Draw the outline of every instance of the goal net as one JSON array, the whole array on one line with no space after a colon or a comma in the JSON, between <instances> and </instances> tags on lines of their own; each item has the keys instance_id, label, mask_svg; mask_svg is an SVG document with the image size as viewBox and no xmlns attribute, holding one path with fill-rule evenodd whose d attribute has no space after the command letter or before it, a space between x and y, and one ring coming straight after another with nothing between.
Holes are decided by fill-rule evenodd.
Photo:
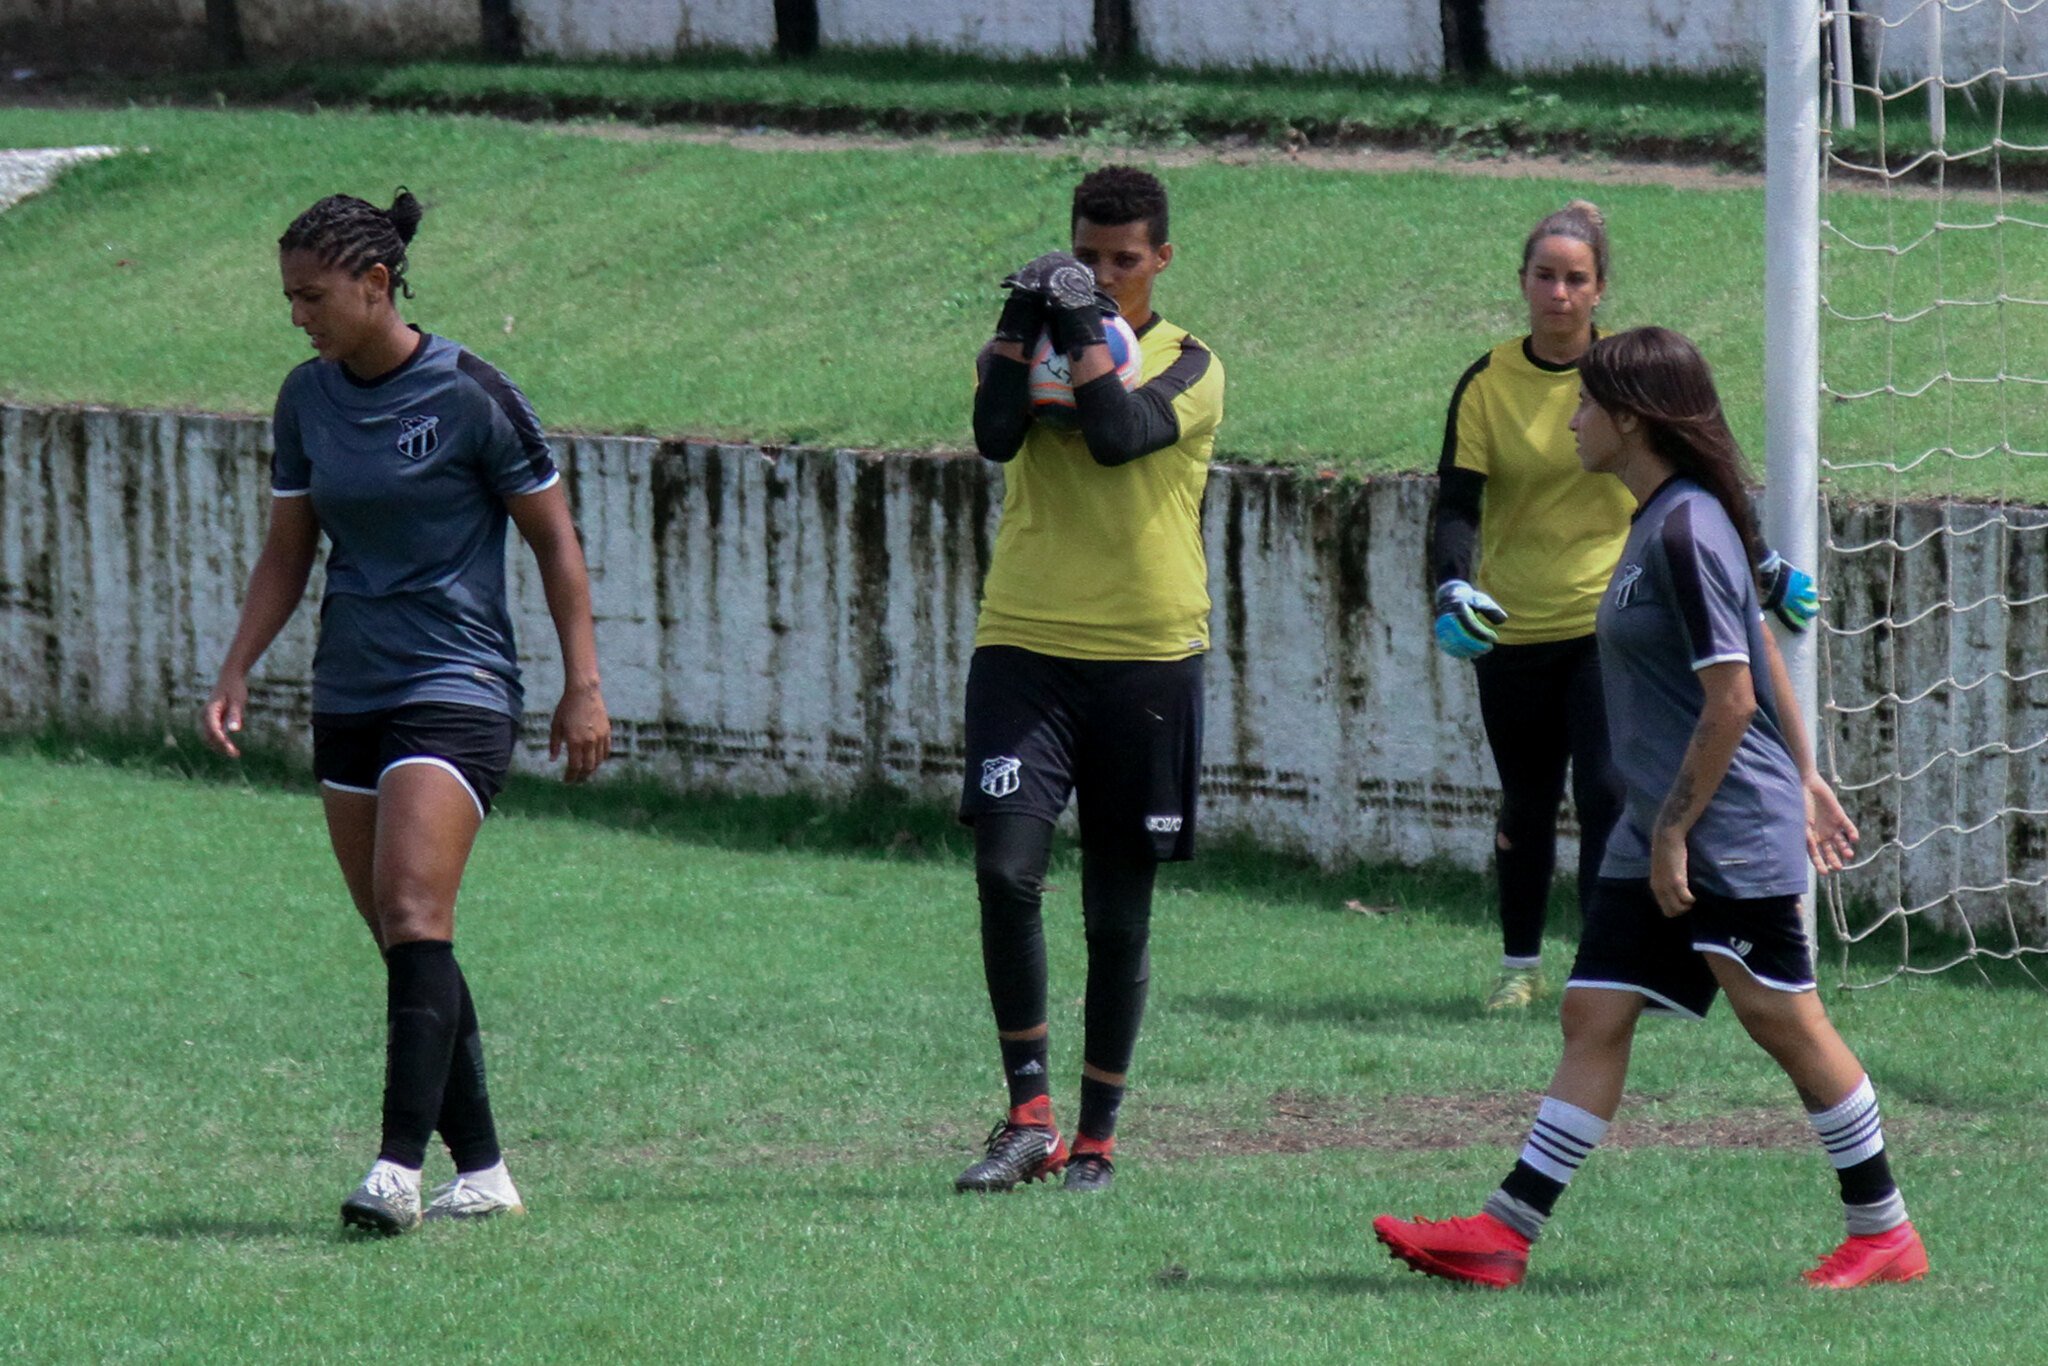
<instances>
[{"instance_id":1,"label":"goal net","mask_svg":"<svg viewBox=\"0 0 2048 1366\"><path fill-rule=\"evenodd\" d=\"M1854 867L1822 890L1850 986L2006 959L2038 980L2048 948L2048 192L2048 0L1820 0L1815 18L1825 36L1820 229L1821 534L1825 548L1818 687L1820 761L1864 834Z\"/></svg>"}]
</instances>

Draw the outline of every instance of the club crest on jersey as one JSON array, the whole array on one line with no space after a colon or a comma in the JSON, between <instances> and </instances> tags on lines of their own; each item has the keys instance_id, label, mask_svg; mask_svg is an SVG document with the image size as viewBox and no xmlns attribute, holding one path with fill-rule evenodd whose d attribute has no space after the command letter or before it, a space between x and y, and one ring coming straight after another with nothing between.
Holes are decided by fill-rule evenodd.
<instances>
[{"instance_id":1,"label":"club crest on jersey","mask_svg":"<svg viewBox=\"0 0 2048 1366\"><path fill-rule=\"evenodd\" d=\"M1013 755L984 760L979 788L992 798L1003 798L1016 792L1020 785L1021 761Z\"/></svg>"},{"instance_id":2,"label":"club crest on jersey","mask_svg":"<svg viewBox=\"0 0 2048 1366\"><path fill-rule=\"evenodd\" d=\"M401 418L396 448L408 459L417 461L432 453L438 446L438 417L429 415L410 415Z\"/></svg>"},{"instance_id":3,"label":"club crest on jersey","mask_svg":"<svg viewBox=\"0 0 2048 1366\"><path fill-rule=\"evenodd\" d=\"M1628 564L1622 566L1614 582L1614 602L1617 609L1625 608L1631 605L1636 586L1644 573L1641 564Z\"/></svg>"}]
</instances>

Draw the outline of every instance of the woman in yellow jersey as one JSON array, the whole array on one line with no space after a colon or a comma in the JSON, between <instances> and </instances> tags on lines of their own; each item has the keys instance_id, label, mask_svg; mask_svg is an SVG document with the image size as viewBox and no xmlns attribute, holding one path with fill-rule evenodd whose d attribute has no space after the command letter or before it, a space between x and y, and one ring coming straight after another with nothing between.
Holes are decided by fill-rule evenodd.
<instances>
[{"instance_id":1,"label":"woman in yellow jersey","mask_svg":"<svg viewBox=\"0 0 2048 1366\"><path fill-rule=\"evenodd\" d=\"M1634 501L1616 479L1580 469L1569 424L1579 398L1578 362L1597 335L1593 318L1609 278L1610 250L1604 219L1595 206L1581 199L1542 219L1525 239L1518 281L1528 307L1529 333L1495 347L1468 368L1454 389L1447 418L1429 552L1439 647L1454 658L1474 660L1483 725L1503 790L1495 843L1504 952L1498 981L1485 1003L1489 1011L1526 1007L1542 989L1539 955L1555 861L1555 835L1568 767L1581 831L1578 882L1582 905L1593 886L1606 838L1618 812L1618 791L1610 768L1599 659L1593 636L1595 613L1628 532ZM1795 630L1805 630L1819 606L1811 577L1769 554L1758 566L1762 603Z\"/></svg>"},{"instance_id":2,"label":"woman in yellow jersey","mask_svg":"<svg viewBox=\"0 0 2048 1366\"><path fill-rule=\"evenodd\" d=\"M1065 1170L1064 1189L1099 1192L1111 1184L1115 1123L1143 1012L1149 978L1149 919L1156 864L1192 856L1209 605L1199 510L1223 398L1223 368L1198 340L1153 312L1153 282L1172 260L1165 187L1142 169L1109 165L1087 176L1074 191L1070 252L1042 255L1006 280L1012 295L979 362L973 420L979 452L1006 468L1002 519L984 589L965 701L966 767L960 817L974 827L984 967L1008 1092L1009 1114L992 1129L984 1156L956 1178L959 1191L1000 1191ZM1071 1150L1054 1122L1048 1084L1047 972L1040 906L1055 821L1078 798L1082 847L1081 891L1088 956L1079 1129ZM1033 420L1026 350L1045 330L1072 365L1075 428ZM1105 346L1105 314L1119 313L1139 338L1141 383L1127 392Z\"/></svg>"}]
</instances>

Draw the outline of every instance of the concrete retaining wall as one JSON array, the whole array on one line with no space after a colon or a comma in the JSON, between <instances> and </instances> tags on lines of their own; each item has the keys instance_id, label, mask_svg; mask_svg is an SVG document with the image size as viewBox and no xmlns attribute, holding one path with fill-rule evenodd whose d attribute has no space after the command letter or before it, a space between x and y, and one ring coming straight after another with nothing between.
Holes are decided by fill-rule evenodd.
<instances>
[{"instance_id":1,"label":"concrete retaining wall","mask_svg":"<svg viewBox=\"0 0 2048 1366\"><path fill-rule=\"evenodd\" d=\"M820 41L827 47L901 47L910 45L1004 57L1085 58L1093 48L1093 0L1038 0L1030 5L1003 0L819 0Z\"/></svg>"},{"instance_id":2,"label":"concrete retaining wall","mask_svg":"<svg viewBox=\"0 0 2048 1366\"><path fill-rule=\"evenodd\" d=\"M799 790L844 794L877 782L943 801L956 793L962 754L960 710L978 592L1000 503L1000 471L978 460L567 436L556 447L590 560L606 689L623 758L675 781L757 793ZM1418 568L1432 480L1407 476L1346 485L1287 472L1218 468L1204 508L1217 646L1209 661L1203 823L1327 860L1446 860L1476 868L1488 858L1495 783L1478 729L1471 673L1430 648ZM228 642L267 514L267 423L254 419L0 407L0 724L18 727L55 719L186 728ZM1971 754L1895 780L1944 748L2023 747L2048 730L2048 679L2028 679L2048 656L2048 603L2033 607L1936 612L1917 623L1842 638L1827 677L1828 693L1847 708L1826 735L1877 860L1858 888L1915 904L1955 885L2048 873L2048 822L2033 813L2048 810L2044 752ZM1881 505L1836 512L1836 542L1874 548L1831 558L1824 581L1844 622L1975 600L2007 583L2018 598L2048 590L2048 513L2022 513L1985 531L1971 508ZM514 545L511 585L530 693L521 766L543 768L547 717L560 685L555 641L530 556ZM252 688L251 738L303 747L313 627L303 611L264 660ZM1932 698L1903 707L1874 700L1932 689ZM1929 544L1903 557L1887 548L1932 534ZM2002 915L2002 896L1972 907Z\"/></svg>"},{"instance_id":3,"label":"concrete retaining wall","mask_svg":"<svg viewBox=\"0 0 2048 1366\"><path fill-rule=\"evenodd\" d=\"M1485 9L1492 57L1498 66L1509 72L1555 71L1585 66L1687 70L1760 69L1763 55L1765 5L1775 0L1597 0L1490 0Z\"/></svg>"},{"instance_id":4,"label":"concrete retaining wall","mask_svg":"<svg viewBox=\"0 0 2048 1366\"><path fill-rule=\"evenodd\" d=\"M481 38L477 0L239 0L243 36L251 54L264 58L348 61L370 58L424 58L477 50ZM0 48L33 56L49 54L101 64L144 66L205 59L205 0L0 0Z\"/></svg>"},{"instance_id":5,"label":"concrete retaining wall","mask_svg":"<svg viewBox=\"0 0 2048 1366\"><path fill-rule=\"evenodd\" d=\"M1435 76L1444 69L1440 0L1134 0L1140 48L1153 62L1184 67L1267 67ZM1484 11L1491 53L1503 71L1529 73L1590 66L1679 70L1756 69L1761 65L1766 0L1489 0ZM819 0L820 37L827 47L924 47L997 56L1085 57L1093 46L1093 0L1049 0L1027 7L996 0ZM514 0L527 51L537 57L660 59L696 49L771 50L776 39L773 0ZM433 56L480 46L477 0L240 0L245 36L252 53L273 58ZM203 58L204 0L0 0L0 44L10 50L128 63ZM1945 72L1957 80L2002 63L2015 74L2039 74L2048 67L2048 25L2038 13L2015 17L1997 2L1942 13ZM1924 76L1935 7L1926 0L1858 0L1888 85Z\"/></svg>"},{"instance_id":6,"label":"concrete retaining wall","mask_svg":"<svg viewBox=\"0 0 2048 1366\"><path fill-rule=\"evenodd\" d=\"M1861 0L1858 8L1874 17L1867 21L1870 48L1888 89L1898 88L1930 75L1935 25L1939 22L1943 77L1950 82L1970 80L2001 65L2012 77L2033 76L2037 87L2048 68L2048 14L2037 11L2018 16L2001 3L1987 3L1961 9L1938 8L1918 0ZM1924 102L1908 108L1893 106L1898 116L1924 116ZM1985 87L1976 95L1981 104L1995 97ZM1858 80L1868 83L1868 73L1858 72Z\"/></svg>"},{"instance_id":7,"label":"concrete retaining wall","mask_svg":"<svg viewBox=\"0 0 2048 1366\"><path fill-rule=\"evenodd\" d=\"M614 57L658 59L701 48L724 48L751 51L769 51L776 41L772 0L514 0L527 52L539 57Z\"/></svg>"},{"instance_id":8,"label":"concrete retaining wall","mask_svg":"<svg viewBox=\"0 0 2048 1366\"><path fill-rule=\"evenodd\" d=\"M1441 72L1444 58L1440 0L1162 0L1136 0L1135 11L1142 50L1153 62L1182 67L1270 67L1325 71L1379 72L1431 76Z\"/></svg>"}]
</instances>

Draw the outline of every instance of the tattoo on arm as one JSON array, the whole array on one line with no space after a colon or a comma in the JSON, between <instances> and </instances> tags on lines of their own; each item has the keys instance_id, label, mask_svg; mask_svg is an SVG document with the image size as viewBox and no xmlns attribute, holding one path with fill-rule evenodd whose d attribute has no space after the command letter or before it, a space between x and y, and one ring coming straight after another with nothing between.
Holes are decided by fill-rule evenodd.
<instances>
[{"instance_id":1,"label":"tattoo on arm","mask_svg":"<svg viewBox=\"0 0 2048 1366\"><path fill-rule=\"evenodd\" d=\"M1695 780L1690 763L1685 763L1681 768L1659 812L1656 824L1660 832L1680 825L1688 813L1693 803Z\"/></svg>"}]
</instances>

